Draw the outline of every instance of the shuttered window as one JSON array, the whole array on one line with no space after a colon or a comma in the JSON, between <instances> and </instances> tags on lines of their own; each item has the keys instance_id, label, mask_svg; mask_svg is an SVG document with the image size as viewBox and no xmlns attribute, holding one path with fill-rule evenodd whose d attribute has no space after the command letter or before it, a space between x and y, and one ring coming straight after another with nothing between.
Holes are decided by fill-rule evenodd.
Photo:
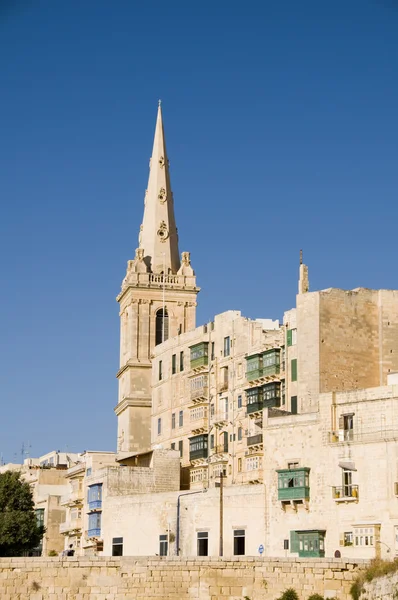
<instances>
[{"instance_id":1,"label":"shuttered window","mask_svg":"<svg viewBox=\"0 0 398 600\"><path fill-rule=\"evenodd\" d=\"M297 381L297 359L292 359L291 362L291 380L292 382Z\"/></svg>"}]
</instances>

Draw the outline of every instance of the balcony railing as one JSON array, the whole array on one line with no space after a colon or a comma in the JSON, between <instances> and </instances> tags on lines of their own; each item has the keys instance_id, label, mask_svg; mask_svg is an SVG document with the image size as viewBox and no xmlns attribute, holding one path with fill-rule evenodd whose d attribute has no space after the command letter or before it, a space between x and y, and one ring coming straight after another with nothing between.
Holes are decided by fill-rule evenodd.
<instances>
[{"instance_id":1,"label":"balcony railing","mask_svg":"<svg viewBox=\"0 0 398 600\"><path fill-rule=\"evenodd\" d=\"M228 381L223 381L225 382L220 383L218 387L218 393L222 393L228 390Z\"/></svg>"},{"instance_id":2,"label":"balcony railing","mask_svg":"<svg viewBox=\"0 0 398 600\"><path fill-rule=\"evenodd\" d=\"M190 394L190 399L193 400L198 400L196 401L203 400L208 401L209 397L209 390L207 385L202 387L194 389L191 389Z\"/></svg>"},{"instance_id":3,"label":"balcony railing","mask_svg":"<svg viewBox=\"0 0 398 600\"><path fill-rule=\"evenodd\" d=\"M212 454L219 454L228 453L228 444L218 444L220 445L216 445L211 451Z\"/></svg>"},{"instance_id":4,"label":"balcony railing","mask_svg":"<svg viewBox=\"0 0 398 600\"><path fill-rule=\"evenodd\" d=\"M354 430L352 429L348 429L346 430L342 429L337 431L331 432L329 434L329 443L343 442L347 442L354 441Z\"/></svg>"},{"instance_id":5,"label":"balcony railing","mask_svg":"<svg viewBox=\"0 0 398 600\"><path fill-rule=\"evenodd\" d=\"M81 490L79 491L72 491L71 493L61 496L60 503L61 505L66 506L64 505L79 504L83 504L83 491Z\"/></svg>"},{"instance_id":6,"label":"balcony railing","mask_svg":"<svg viewBox=\"0 0 398 600\"><path fill-rule=\"evenodd\" d=\"M88 506L89 504L89 509L90 511L102 509L102 500L95 500L93 501L89 501Z\"/></svg>"},{"instance_id":7,"label":"balcony railing","mask_svg":"<svg viewBox=\"0 0 398 600\"><path fill-rule=\"evenodd\" d=\"M77 530L81 529L82 525L82 520L83 519L79 518L78 519L74 519L60 524L60 533L68 533L68 532Z\"/></svg>"},{"instance_id":8,"label":"balcony railing","mask_svg":"<svg viewBox=\"0 0 398 600\"><path fill-rule=\"evenodd\" d=\"M190 420L190 430L194 432L195 431L201 430L208 429L208 419L207 414L203 416L203 417Z\"/></svg>"},{"instance_id":9,"label":"balcony railing","mask_svg":"<svg viewBox=\"0 0 398 600\"><path fill-rule=\"evenodd\" d=\"M87 537L91 538L92 537L100 537L101 533L101 529L99 528L93 528L88 530L87 531Z\"/></svg>"},{"instance_id":10,"label":"balcony railing","mask_svg":"<svg viewBox=\"0 0 398 600\"><path fill-rule=\"evenodd\" d=\"M248 403L246 407L246 413L249 414L257 412L262 411L264 406L262 400L259 400L255 402Z\"/></svg>"},{"instance_id":11,"label":"balcony railing","mask_svg":"<svg viewBox=\"0 0 398 600\"><path fill-rule=\"evenodd\" d=\"M220 413L213 414L211 417L211 423L217 427L221 427L228 422L228 413L224 412L220 412Z\"/></svg>"},{"instance_id":12,"label":"balcony railing","mask_svg":"<svg viewBox=\"0 0 398 600\"><path fill-rule=\"evenodd\" d=\"M247 446L251 446L261 444L263 443L263 434L261 433L247 437Z\"/></svg>"},{"instance_id":13,"label":"balcony railing","mask_svg":"<svg viewBox=\"0 0 398 600\"><path fill-rule=\"evenodd\" d=\"M270 365L262 367L256 369L251 371L247 371L247 381L251 381L265 377L277 375L280 373L280 365Z\"/></svg>"},{"instance_id":14,"label":"balcony railing","mask_svg":"<svg viewBox=\"0 0 398 600\"><path fill-rule=\"evenodd\" d=\"M81 471L85 471L86 467L85 463L83 462L81 462L71 467L67 470L66 475L68 477Z\"/></svg>"},{"instance_id":15,"label":"balcony railing","mask_svg":"<svg viewBox=\"0 0 398 600\"><path fill-rule=\"evenodd\" d=\"M398 440L398 429L379 427L373 428L363 428L352 430L345 430L343 429L330 432L329 431L328 438L329 443L365 442Z\"/></svg>"},{"instance_id":16,"label":"balcony railing","mask_svg":"<svg viewBox=\"0 0 398 600\"><path fill-rule=\"evenodd\" d=\"M333 487L332 492L333 498L338 501L338 500L345 501L350 500L354 501L359 499L359 485L348 484L346 485Z\"/></svg>"}]
</instances>

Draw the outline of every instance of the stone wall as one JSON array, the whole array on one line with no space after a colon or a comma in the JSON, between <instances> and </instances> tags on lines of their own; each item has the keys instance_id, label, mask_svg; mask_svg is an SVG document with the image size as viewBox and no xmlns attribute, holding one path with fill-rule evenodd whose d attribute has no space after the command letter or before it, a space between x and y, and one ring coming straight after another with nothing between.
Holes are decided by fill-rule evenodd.
<instances>
[{"instance_id":1,"label":"stone wall","mask_svg":"<svg viewBox=\"0 0 398 600\"><path fill-rule=\"evenodd\" d=\"M275 600L286 588L295 587L301 600L316 592L328 598L337 598L341 600L350 600L349 589L359 569L365 566L364 561L347 562L336 559L263 559L246 557L229 559L190 558L100 558L81 559L75 558L65 559L56 558L18 559L0 559L0 600L130 600L134 599L157 600L167 599L190 600Z\"/></svg>"},{"instance_id":2,"label":"stone wall","mask_svg":"<svg viewBox=\"0 0 398 600\"><path fill-rule=\"evenodd\" d=\"M364 589L361 595L361 598L371 600L396 600L398 587L398 572L387 576L377 578L364 584Z\"/></svg>"}]
</instances>

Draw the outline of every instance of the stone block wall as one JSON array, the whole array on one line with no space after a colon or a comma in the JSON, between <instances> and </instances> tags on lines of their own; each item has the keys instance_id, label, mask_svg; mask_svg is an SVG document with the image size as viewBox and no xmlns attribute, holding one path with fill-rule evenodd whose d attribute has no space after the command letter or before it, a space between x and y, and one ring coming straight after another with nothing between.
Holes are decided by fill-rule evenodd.
<instances>
[{"instance_id":1,"label":"stone block wall","mask_svg":"<svg viewBox=\"0 0 398 600\"><path fill-rule=\"evenodd\" d=\"M275 600L289 587L295 588L301 600L316 592L328 598L336 598L340 600L350 600L349 589L359 570L367 564L363 561L348 562L337 559L263 559L246 557L220 558L162 558L157 557L137 558L122 557L104 558L100 557L87 559L74 557L69 559L31 558L0 559L0 600L158 600L194 600Z\"/></svg>"}]
</instances>

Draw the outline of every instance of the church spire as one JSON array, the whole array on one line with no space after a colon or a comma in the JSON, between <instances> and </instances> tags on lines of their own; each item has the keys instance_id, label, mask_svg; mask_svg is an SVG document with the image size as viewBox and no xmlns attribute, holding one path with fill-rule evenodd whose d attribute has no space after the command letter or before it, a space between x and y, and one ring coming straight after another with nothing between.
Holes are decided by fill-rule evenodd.
<instances>
[{"instance_id":1,"label":"church spire","mask_svg":"<svg viewBox=\"0 0 398 600\"><path fill-rule=\"evenodd\" d=\"M156 273L164 272L176 274L180 267L177 231L175 221L173 197L170 184L169 165L166 148L162 117L161 100L159 102L152 155L150 162L150 169L148 185L145 196L145 205L143 223L140 228L139 247L143 254L144 260L151 272Z\"/></svg>"}]
</instances>

